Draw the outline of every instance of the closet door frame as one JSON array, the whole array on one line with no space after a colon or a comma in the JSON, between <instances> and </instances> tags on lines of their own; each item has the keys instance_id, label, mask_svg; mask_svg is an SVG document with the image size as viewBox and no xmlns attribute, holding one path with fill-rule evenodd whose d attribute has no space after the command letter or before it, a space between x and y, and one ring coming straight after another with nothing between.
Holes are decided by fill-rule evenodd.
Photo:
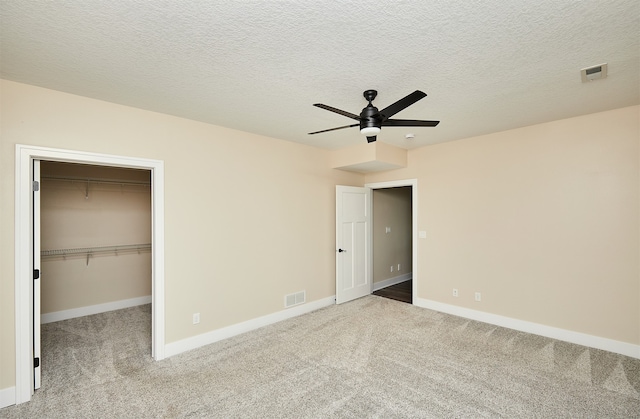
<instances>
[{"instance_id":1,"label":"closet door frame","mask_svg":"<svg viewBox=\"0 0 640 419\"><path fill-rule=\"evenodd\" d=\"M139 158L33 146L16 144L15 169L15 331L16 381L15 393L16 405L29 401L34 391L32 346L33 342L33 322L31 312L33 308L32 292L33 264L32 250L33 242L31 219L32 201L33 161L40 160L151 170L152 226L152 356L157 362L165 358L164 253L164 162L160 160L143 159Z\"/></svg>"}]
</instances>

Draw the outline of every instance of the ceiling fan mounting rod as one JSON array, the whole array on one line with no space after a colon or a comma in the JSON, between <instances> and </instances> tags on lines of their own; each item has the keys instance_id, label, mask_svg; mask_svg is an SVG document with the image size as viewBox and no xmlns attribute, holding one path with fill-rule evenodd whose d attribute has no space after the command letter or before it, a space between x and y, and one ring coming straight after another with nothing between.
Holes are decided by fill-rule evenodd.
<instances>
[{"instance_id":1,"label":"ceiling fan mounting rod","mask_svg":"<svg viewBox=\"0 0 640 419\"><path fill-rule=\"evenodd\" d=\"M377 91L375 90L368 90L364 91L363 95L365 98L369 103L370 106L371 104L371 102L375 99L377 95Z\"/></svg>"}]
</instances>

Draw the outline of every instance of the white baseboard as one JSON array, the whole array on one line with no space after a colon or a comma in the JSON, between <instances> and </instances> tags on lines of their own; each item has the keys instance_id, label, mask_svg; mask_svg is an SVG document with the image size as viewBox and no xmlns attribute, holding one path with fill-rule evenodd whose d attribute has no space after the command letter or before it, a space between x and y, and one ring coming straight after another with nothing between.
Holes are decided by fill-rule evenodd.
<instances>
[{"instance_id":1,"label":"white baseboard","mask_svg":"<svg viewBox=\"0 0 640 419\"><path fill-rule=\"evenodd\" d=\"M3 408L9 406L14 405L16 401L16 397L15 387L8 387L10 388L2 389L0 391L0 408Z\"/></svg>"},{"instance_id":2,"label":"white baseboard","mask_svg":"<svg viewBox=\"0 0 640 419\"><path fill-rule=\"evenodd\" d=\"M175 342L169 343L165 345L165 356L168 357L194 349L241 334L272 324L326 307L335 304L335 296L331 296L323 299L296 306L271 314L219 329Z\"/></svg>"},{"instance_id":3,"label":"white baseboard","mask_svg":"<svg viewBox=\"0 0 640 419\"><path fill-rule=\"evenodd\" d=\"M412 279L412 273L409 273L391 278L381 281L373 283L373 292L383 288L401 283Z\"/></svg>"},{"instance_id":4,"label":"white baseboard","mask_svg":"<svg viewBox=\"0 0 640 419\"><path fill-rule=\"evenodd\" d=\"M465 318L537 335L616 353L639 359L640 359L640 345L628 343L558 328L521 320L438 302L426 299L417 298L413 305Z\"/></svg>"},{"instance_id":5,"label":"white baseboard","mask_svg":"<svg viewBox=\"0 0 640 419\"><path fill-rule=\"evenodd\" d=\"M41 324L50 323L73 318L86 316L106 312L132 307L152 303L152 296L144 296L130 299L83 307L55 312L47 313L41 315Z\"/></svg>"}]
</instances>

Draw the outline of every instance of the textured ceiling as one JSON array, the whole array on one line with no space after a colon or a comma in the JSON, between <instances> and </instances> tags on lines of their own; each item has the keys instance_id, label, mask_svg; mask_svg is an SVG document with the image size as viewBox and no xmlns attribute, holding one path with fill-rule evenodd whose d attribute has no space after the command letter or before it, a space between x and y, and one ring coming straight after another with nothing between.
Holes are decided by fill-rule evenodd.
<instances>
[{"instance_id":1,"label":"textured ceiling","mask_svg":"<svg viewBox=\"0 0 640 419\"><path fill-rule=\"evenodd\" d=\"M374 103L381 109L418 88L429 96L394 117L405 119L434 119L443 121L436 128L384 128L377 139L406 149L640 103L640 2L636 0L541 0L437 1L433 0L275 1L208 1L60 0L54 1L0 0L1 78L183 117L324 148L337 149L365 142L356 128L309 136L308 132L350 124L353 120L311 106L319 102L357 114L366 104L361 92L374 88L380 93ZM581 84L579 69L608 62L608 78ZM415 134L413 141L403 138L409 132Z\"/></svg>"}]
</instances>

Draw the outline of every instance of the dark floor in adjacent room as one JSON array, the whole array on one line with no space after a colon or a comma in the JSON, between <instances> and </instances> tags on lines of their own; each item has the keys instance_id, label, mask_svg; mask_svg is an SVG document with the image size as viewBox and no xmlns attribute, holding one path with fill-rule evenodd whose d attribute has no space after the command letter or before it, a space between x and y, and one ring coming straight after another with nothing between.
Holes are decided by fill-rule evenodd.
<instances>
[{"instance_id":1,"label":"dark floor in adjacent room","mask_svg":"<svg viewBox=\"0 0 640 419\"><path fill-rule=\"evenodd\" d=\"M408 280L373 292L373 295L375 295L407 303L412 304L412 280Z\"/></svg>"}]
</instances>

